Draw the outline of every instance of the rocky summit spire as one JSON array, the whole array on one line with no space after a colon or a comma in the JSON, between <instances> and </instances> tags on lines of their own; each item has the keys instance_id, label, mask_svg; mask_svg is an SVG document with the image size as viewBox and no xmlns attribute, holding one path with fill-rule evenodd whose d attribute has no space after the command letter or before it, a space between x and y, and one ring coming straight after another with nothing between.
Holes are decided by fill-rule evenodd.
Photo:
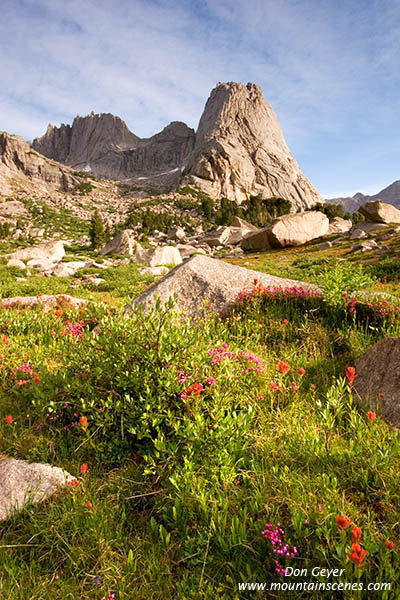
<instances>
[{"instance_id":1,"label":"rocky summit spire","mask_svg":"<svg viewBox=\"0 0 400 600\"><path fill-rule=\"evenodd\" d=\"M110 114L91 114L85 117L76 116L72 125L50 126L45 135L33 141L33 148L48 157L79 170L88 171L97 176L164 191L171 191L187 184L194 184L214 198L226 197L239 203L254 195L264 198L281 197L291 202L293 211L306 208L323 201L313 186L304 176L287 146L274 111L264 98L260 89L256 84L218 83L207 102L196 133L182 122L173 122L158 133L147 139L142 139L132 133L120 118Z\"/></svg>"},{"instance_id":2,"label":"rocky summit spire","mask_svg":"<svg viewBox=\"0 0 400 600\"><path fill-rule=\"evenodd\" d=\"M186 181L194 183L213 197L226 197L239 203L253 195L258 195L264 198L273 197L281 197L287 199L292 203L293 209L303 209L323 200L310 182L305 178L285 141L277 118L271 106L266 102L259 87L251 82L246 86L237 82L220 83L212 90L199 123L194 150L185 171Z\"/></svg>"}]
</instances>

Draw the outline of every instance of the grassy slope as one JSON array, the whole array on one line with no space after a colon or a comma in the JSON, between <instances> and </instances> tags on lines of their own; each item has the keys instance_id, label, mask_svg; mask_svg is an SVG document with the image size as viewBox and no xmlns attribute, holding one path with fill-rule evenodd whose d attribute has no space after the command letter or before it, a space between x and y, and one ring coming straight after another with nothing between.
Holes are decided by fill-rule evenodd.
<instances>
[{"instance_id":1,"label":"grassy slope","mask_svg":"<svg viewBox=\"0 0 400 600\"><path fill-rule=\"evenodd\" d=\"M101 316L103 309L95 309L87 322L87 330L103 318L108 329L94 341L88 330L76 344L63 333L66 320L80 320L82 315L1 312L0 329L12 343L0 340L4 366L0 402L1 452L19 458L51 462L68 469L82 484L46 503L27 509L1 525L1 597L14 599L69 598L106 598L114 592L116 598L265 598L265 594L238 592L239 581L277 581L270 543L259 535L266 522L282 523L290 543L298 547L298 555L285 564L304 567L346 568L344 581L386 581L394 583L399 568L398 497L399 437L379 419L370 423L364 410L353 407L344 382L344 370L374 341L386 335L399 335L398 326L376 332L332 316L299 309L289 303L277 303L264 310L251 310L232 320L207 323L184 333L168 319L160 349L148 348L139 335L140 327L150 328L145 334L153 340L151 322L122 321L119 314ZM104 300L115 306L122 305L146 285L133 266L109 270L105 291L71 290L69 281L49 277L16 285L3 266L3 289L6 295L58 291ZM233 262L279 275L318 281L322 259L343 256L347 249L319 252L312 243L306 248L253 255ZM208 350L225 342L232 351L252 352L261 358L266 369L258 375L237 370L237 381L217 365L208 367L219 382L202 393L202 401L189 397L191 415L180 395L185 386L201 379L195 370L209 363ZM138 394L129 414L143 413L140 403L150 398L146 411L164 418L151 439L130 435L131 453L120 443L125 391ZM350 532L338 533L335 518L342 513L363 529L363 545L368 551L365 568L357 570L343 553L349 549ZM69 398L80 414L89 414L89 427L74 436L59 425L43 418L48 407L57 409ZM31 361L41 382L20 386L9 378L9 370ZM304 597L351 598L368 597L353 593L307 592ZM107 409L104 434L96 432L98 416L90 403ZM192 376L184 386L177 385L178 372L183 369ZM289 391L276 394L269 384L277 379ZM374 289L398 291L396 280ZM281 360L291 365L285 376L277 368ZM224 360L225 369L237 368L236 358ZM397 544L391 553L384 544L387 537ZM136 378L136 364L128 361L136 352L140 367ZM302 597L272 591L269 597ZM396 598L395 592L381 593L376 598ZM86 379L74 379L75 370L86 373ZM82 463L90 465L86 475L79 474ZM13 424L5 423L6 414L13 414ZM307 369L304 377L297 372L300 367Z\"/></svg>"}]
</instances>

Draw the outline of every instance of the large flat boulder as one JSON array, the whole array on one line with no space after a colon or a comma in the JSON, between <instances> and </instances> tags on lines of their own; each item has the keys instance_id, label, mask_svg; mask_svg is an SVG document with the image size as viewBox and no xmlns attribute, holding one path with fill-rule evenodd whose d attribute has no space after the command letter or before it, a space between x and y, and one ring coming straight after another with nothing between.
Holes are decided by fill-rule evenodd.
<instances>
[{"instance_id":1,"label":"large flat boulder","mask_svg":"<svg viewBox=\"0 0 400 600\"><path fill-rule=\"evenodd\" d=\"M289 246L298 246L319 237L327 234L329 229L329 220L324 214L318 211L306 211L306 212L284 215L276 219L267 227L252 233L248 233L244 238L241 245L243 249L257 251L272 248L283 248Z\"/></svg>"},{"instance_id":2,"label":"large flat boulder","mask_svg":"<svg viewBox=\"0 0 400 600\"><path fill-rule=\"evenodd\" d=\"M355 367L357 376L354 383L354 396L359 403L381 415L393 427L400 428L400 338L385 338L368 349L363 356L355 361Z\"/></svg>"},{"instance_id":3,"label":"large flat boulder","mask_svg":"<svg viewBox=\"0 0 400 600\"><path fill-rule=\"evenodd\" d=\"M22 460L17 460L13 458L3 457L0 460L0 521L6 520L16 511L20 510L28 503L36 503L52 496L58 491L66 486L73 478L69 473L57 467L52 467L51 465L38 463L28 463Z\"/></svg>"},{"instance_id":4,"label":"large flat boulder","mask_svg":"<svg viewBox=\"0 0 400 600\"><path fill-rule=\"evenodd\" d=\"M392 223L400 223L400 210L390 204L384 203L378 200L379 201L374 201L368 202L361 206L358 210L368 221L387 224Z\"/></svg>"},{"instance_id":5,"label":"large flat boulder","mask_svg":"<svg viewBox=\"0 0 400 600\"><path fill-rule=\"evenodd\" d=\"M388 225L383 223L369 222L359 222L354 225L350 231L350 240L358 239L362 239L366 237L370 234L374 234L379 232L381 230L386 230Z\"/></svg>"},{"instance_id":6,"label":"large flat boulder","mask_svg":"<svg viewBox=\"0 0 400 600\"><path fill-rule=\"evenodd\" d=\"M268 240L272 248L281 248L289 246L298 246L317 238L327 234L329 227L329 219L322 212L316 211L305 211L307 212L285 215L280 217L275 220L268 229Z\"/></svg>"},{"instance_id":7,"label":"large flat boulder","mask_svg":"<svg viewBox=\"0 0 400 600\"><path fill-rule=\"evenodd\" d=\"M195 255L171 271L159 281L151 286L135 299L132 307L127 306L127 313L140 304L145 312L154 307L157 296L163 305L176 294L175 309L184 314L191 317L196 317L204 313L205 309L212 312L216 312L227 309L241 291L254 289L254 278L265 286L277 287L282 289L290 287L301 287L307 289L317 289L310 284L294 280L281 278L227 263L223 261L200 255Z\"/></svg>"},{"instance_id":8,"label":"large flat boulder","mask_svg":"<svg viewBox=\"0 0 400 600\"><path fill-rule=\"evenodd\" d=\"M367 234L378 232L382 230L387 230L388 228L387 224L380 223L374 222L360 222L358 223L357 223L353 226L352 231L357 230L355 229L360 230L366 233Z\"/></svg>"},{"instance_id":9,"label":"large flat boulder","mask_svg":"<svg viewBox=\"0 0 400 600\"><path fill-rule=\"evenodd\" d=\"M65 255L64 242L60 240L48 242L38 245L18 250L5 256L10 259L25 260L34 259L40 262L47 263L49 264L59 262Z\"/></svg>"}]
</instances>

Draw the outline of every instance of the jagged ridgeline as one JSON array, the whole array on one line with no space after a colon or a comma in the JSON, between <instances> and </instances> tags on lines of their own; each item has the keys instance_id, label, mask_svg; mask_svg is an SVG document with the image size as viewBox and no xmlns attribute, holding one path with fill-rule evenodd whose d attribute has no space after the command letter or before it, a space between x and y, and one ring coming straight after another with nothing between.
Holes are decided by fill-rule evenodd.
<instances>
[{"instance_id":1,"label":"jagged ridgeline","mask_svg":"<svg viewBox=\"0 0 400 600\"><path fill-rule=\"evenodd\" d=\"M181 122L173 122L156 135L144 140L132 133L121 119L110 114L91 115L84 117L77 116L71 125L49 126L45 135L33 141L33 148L45 156L81 171L100 177L164 191L176 190L185 185L194 184L214 199L224 197L240 204L254 196L262 198L283 198L289 201L293 210L308 208L322 199L310 182L305 178L286 143L277 118L272 108L264 98L258 85L229 82L217 84L207 102L196 132Z\"/></svg>"}]
</instances>

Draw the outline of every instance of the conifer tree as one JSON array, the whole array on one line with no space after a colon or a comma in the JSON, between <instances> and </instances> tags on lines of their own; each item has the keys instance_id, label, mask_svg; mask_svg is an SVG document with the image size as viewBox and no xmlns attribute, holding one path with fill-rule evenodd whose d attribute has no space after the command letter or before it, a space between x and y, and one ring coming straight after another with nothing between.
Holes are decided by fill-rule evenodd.
<instances>
[{"instance_id":1,"label":"conifer tree","mask_svg":"<svg viewBox=\"0 0 400 600\"><path fill-rule=\"evenodd\" d=\"M104 244L106 240L106 236L103 222L101 217L97 209L96 210L93 215L91 220L90 233L89 232L91 242L91 246L93 250L101 248Z\"/></svg>"}]
</instances>

